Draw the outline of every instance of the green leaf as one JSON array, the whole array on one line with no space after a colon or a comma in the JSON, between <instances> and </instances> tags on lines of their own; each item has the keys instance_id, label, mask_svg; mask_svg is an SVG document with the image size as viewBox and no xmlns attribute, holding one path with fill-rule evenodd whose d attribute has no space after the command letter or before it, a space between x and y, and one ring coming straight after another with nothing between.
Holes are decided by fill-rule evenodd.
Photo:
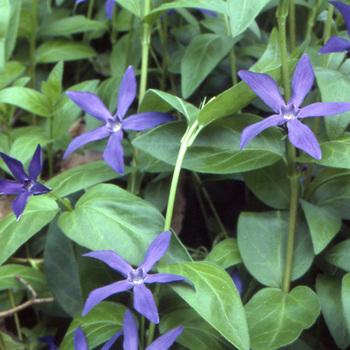
<instances>
[{"instance_id":1,"label":"green leaf","mask_svg":"<svg viewBox=\"0 0 350 350\"><path fill-rule=\"evenodd\" d=\"M274 163L283 156L283 144L280 140L281 136L281 132L276 128L270 128L254 139L243 150L239 150L240 135L243 128L251 123L261 120L253 115L244 114L223 119L202 130L191 147L187 151L183 164L184 168L198 172L224 174L247 171L263 167ZM169 164L174 165L176 161L179 150L181 140L187 128L183 122L175 122L163 125L133 140L134 146Z\"/></svg>"},{"instance_id":2,"label":"green leaf","mask_svg":"<svg viewBox=\"0 0 350 350\"><path fill-rule=\"evenodd\" d=\"M174 109L181 113L185 117L187 121L190 126L194 123L197 117L200 110L191 104L178 97L162 91L158 90L151 89L146 92L141 102L139 109L139 113L150 111L168 112Z\"/></svg>"},{"instance_id":3,"label":"green leaf","mask_svg":"<svg viewBox=\"0 0 350 350\"><path fill-rule=\"evenodd\" d=\"M290 188L288 174L286 164L281 160L274 164L260 169L244 173L243 177L248 187L261 201L275 209L288 209L290 200Z\"/></svg>"},{"instance_id":4,"label":"green leaf","mask_svg":"<svg viewBox=\"0 0 350 350\"><path fill-rule=\"evenodd\" d=\"M61 61L68 61L84 59L91 58L97 56L96 51L88 45L78 42L65 41L59 40L53 41L46 41L38 47L36 54L36 63L53 63Z\"/></svg>"},{"instance_id":5,"label":"green leaf","mask_svg":"<svg viewBox=\"0 0 350 350\"><path fill-rule=\"evenodd\" d=\"M348 76L338 71L319 67L315 69L315 74L323 102L348 102L350 99L350 80ZM338 138L350 123L350 111L339 115L328 116L324 117L328 137L332 140Z\"/></svg>"},{"instance_id":6,"label":"green leaf","mask_svg":"<svg viewBox=\"0 0 350 350\"><path fill-rule=\"evenodd\" d=\"M114 185L108 184L102 184L94 187L87 191L78 201L75 208L72 212L66 212L61 215L59 219L59 225L65 234L71 239L79 244L92 250L114 250L132 265L139 266L143 260L146 251L150 243L163 231L164 219L157 209L145 201ZM166 260L170 262L179 261L189 261L190 258L187 252L175 235L173 235L172 243L166 255Z\"/></svg>"},{"instance_id":7,"label":"green leaf","mask_svg":"<svg viewBox=\"0 0 350 350\"><path fill-rule=\"evenodd\" d=\"M320 312L320 304L317 295L309 288L305 286L298 286L288 293L276 288L265 288L256 293L249 302L245 306L251 340L251 345L254 350L271 350L279 348L289 344L298 338L301 332L305 329L309 328L316 320Z\"/></svg>"},{"instance_id":8,"label":"green leaf","mask_svg":"<svg viewBox=\"0 0 350 350\"><path fill-rule=\"evenodd\" d=\"M128 0L115 0L116 2L117 3L132 13L137 17L141 18L143 15L143 0L136 0L132 1Z\"/></svg>"},{"instance_id":9,"label":"green leaf","mask_svg":"<svg viewBox=\"0 0 350 350\"><path fill-rule=\"evenodd\" d=\"M234 238L228 238L215 245L205 259L205 261L215 263L221 267L225 269L232 266L239 264L242 260L239 253L237 244L237 240Z\"/></svg>"},{"instance_id":10,"label":"green leaf","mask_svg":"<svg viewBox=\"0 0 350 350\"><path fill-rule=\"evenodd\" d=\"M49 102L52 107L54 106L61 94L62 88L63 68L64 70L63 61L59 61L55 66L50 73L47 82L43 81L42 84L42 91L44 95Z\"/></svg>"},{"instance_id":11,"label":"green leaf","mask_svg":"<svg viewBox=\"0 0 350 350\"><path fill-rule=\"evenodd\" d=\"M0 21L0 72L4 69L6 58L5 40L7 31L8 31L8 27L10 22L11 9L9 0L2 0L0 3L0 14L1 12Z\"/></svg>"},{"instance_id":12,"label":"green leaf","mask_svg":"<svg viewBox=\"0 0 350 350\"><path fill-rule=\"evenodd\" d=\"M348 329L344 319L342 306L341 299L341 285L340 280L323 275L319 274L316 280L316 291L319 297L321 305L322 313L331 334L338 347L341 349L347 348L350 344L350 340L349 329Z\"/></svg>"},{"instance_id":13,"label":"green leaf","mask_svg":"<svg viewBox=\"0 0 350 350\"><path fill-rule=\"evenodd\" d=\"M197 312L189 307L183 308L171 312L167 312L164 317L162 317L160 324L160 331L162 334L181 325L185 328L179 337L175 341L190 349L213 350L228 350L232 348L218 332L214 330L211 326L200 317Z\"/></svg>"},{"instance_id":14,"label":"green leaf","mask_svg":"<svg viewBox=\"0 0 350 350\"><path fill-rule=\"evenodd\" d=\"M3 264L15 251L52 220L59 210L55 200L47 196L41 195L30 198L19 223L16 221L16 217L12 213L0 221L0 239L2 247L0 251L0 264Z\"/></svg>"},{"instance_id":15,"label":"green leaf","mask_svg":"<svg viewBox=\"0 0 350 350\"><path fill-rule=\"evenodd\" d=\"M98 21L89 19L82 15L78 15L47 22L39 28L39 35L47 37L53 37L70 36L71 34L82 33L91 31L102 30L107 30L108 28L106 24Z\"/></svg>"},{"instance_id":16,"label":"green leaf","mask_svg":"<svg viewBox=\"0 0 350 350\"><path fill-rule=\"evenodd\" d=\"M281 287L284 274L285 259L289 218L288 212L277 212L252 213L244 212L239 216L237 238L239 250L244 264L250 273L261 283L267 286L274 287ZM296 280L307 272L313 261L314 255L312 249L312 244L309 235L306 223L298 219L297 224L294 251L294 256L292 276L292 280Z\"/></svg>"},{"instance_id":17,"label":"green leaf","mask_svg":"<svg viewBox=\"0 0 350 350\"><path fill-rule=\"evenodd\" d=\"M339 231L341 227L342 222L341 218L332 211L326 208L315 205L307 202L303 200L300 200L310 231L314 250L315 254L322 252Z\"/></svg>"},{"instance_id":18,"label":"green leaf","mask_svg":"<svg viewBox=\"0 0 350 350\"><path fill-rule=\"evenodd\" d=\"M341 295L342 303L343 315L349 331L350 333L350 274L348 274L343 277L342 284Z\"/></svg>"},{"instance_id":19,"label":"green leaf","mask_svg":"<svg viewBox=\"0 0 350 350\"><path fill-rule=\"evenodd\" d=\"M36 91L32 89L24 87L16 86L3 89L0 93L0 103L4 103L13 105L21 108L35 114L43 117L47 117L51 115L51 109L47 100L43 95Z\"/></svg>"},{"instance_id":20,"label":"green leaf","mask_svg":"<svg viewBox=\"0 0 350 350\"><path fill-rule=\"evenodd\" d=\"M221 268L214 264L205 262L190 263L167 265L158 266L158 270L162 273L169 273L181 275L189 279L192 283L194 288L182 282L177 284L169 284L200 316L240 350L249 350L249 338L245 314L240 297L232 280L228 274Z\"/></svg>"},{"instance_id":21,"label":"green leaf","mask_svg":"<svg viewBox=\"0 0 350 350\"><path fill-rule=\"evenodd\" d=\"M195 37L187 48L181 64L181 86L182 94L185 99L192 95L192 94L201 83L218 64L229 52L235 43L235 40L227 36L222 36L215 34L203 34Z\"/></svg>"},{"instance_id":22,"label":"green leaf","mask_svg":"<svg viewBox=\"0 0 350 350\"><path fill-rule=\"evenodd\" d=\"M21 0L13 0L10 2L11 8L11 12L6 35L5 49L6 55L6 60L9 60L11 57L16 44L19 25L20 14L21 10L21 4L22 6Z\"/></svg>"},{"instance_id":23,"label":"green leaf","mask_svg":"<svg viewBox=\"0 0 350 350\"><path fill-rule=\"evenodd\" d=\"M345 271L350 272L350 239L344 241L339 243L331 248L327 253L326 256L326 260L328 263L333 265Z\"/></svg>"},{"instance_id":24,"label":"green leaf","mask_svg":"<svg viewBox=\"0 0 350 350\"><path fill-rule=\"evenodd\" d=\"M65 236L57 225L57 218L50 223L46 241L44 255L44 265L45 273L47 276L50 289L58 305L69 315L73 317L83 308L84 302L83 304L82 294L79 277L77 263L75 257L75 253L71 241Z\"/></svg>"},{"instance_id":25,"label":"green leaf","mask_svg":"<svg viewBox=\"0 0 350 350\"><path fill-rule=\"evenodd\" d=\"M230 24L231 32L232 36L234 37L240 34L253 22L256 17L264 7L270 0L227 0L228 12Z\"/></svg>"},{"instance_id":26,"label":"green leaf","mask_svg":"<svg viewBox=\"0 0 350 350\"><path fill-rule=\"evenodd\" d=\"M25 67L21 62L17 61L11 61L6 63L4 69L0 74L0 89L2 89L10 84L18 78L23 74L26 68Z\"/></svg>"},{"instance_id":27,"label":"green leaf","mask_svg":"<svg viewBox=\"0 0 350 350\"><path fill-rule=\"evenodd\" d=\"M79 325L83 329L89 345L89 348L92 349L108 340L120 330L122 329L123 320L124 314L127 308L121 304L109 302L102 302L97 305L84 317L80 316L76 317L72 322L60 346L59 350L72 350L74 346L73 343L73 336L76 329Z\"/></svg>"}]
</instances>

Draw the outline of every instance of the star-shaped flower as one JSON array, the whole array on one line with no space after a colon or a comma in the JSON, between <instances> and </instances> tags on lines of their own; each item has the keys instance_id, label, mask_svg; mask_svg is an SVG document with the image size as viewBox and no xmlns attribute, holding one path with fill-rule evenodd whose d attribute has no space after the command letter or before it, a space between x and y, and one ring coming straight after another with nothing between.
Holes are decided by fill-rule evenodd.
<instances>
[{"instance_id":1,"label":"star-shaped flower","mask_svg":"<svg viewBox=\"0 0 350 350\"><path fill-rule=\"evenodd\" d=\"M171 238L171 231L165 231L156 238L152 242L148 248L144 259L140 267L135 269L115 252L108 250L97 251L84 254L86 256L96 258L107 264L112 268L122 274L126 280L116 282L106 286L93 290L89 295L85 304L82 315L84 316L95 306L101 301L114 294L132 289L134 294L134 308L141 314L154 323L159 323L159 318L157 308L152 294L150 290L146 288L145 284L150 283L165 283L169 282L187 280L186 278L178 275L161 273L153 274L148 274L157 261L161 259L166 252L169 246Z\"/></svg>"},{"instance_id":2,"label":"star-shaped flower","mask_svg":"<svg viewBox=\"0 0 350 350\"><path fill-rule=\"evenodd\" d=\"M299 61L294 73L292 83L292 95L287 104L285 102L278 88L277 84L269 75L247 71L241 71L238 73L241 78L276 114L269 117L244 129L241 136L240 148L245 147L247 143L264 130L272 126L287 125L289 141L296 147L304 151L316 159L321 159L322 156L319 144L315 136L309 127L299 121L299 119L311 117L318 117L339 114L350 110L350 103L342 102L326 102L314 103L305 107L299 108L305 97L312 87L314 82L314 73L308 55L304 54Z\"/></svg>"},{"instance_id":3,"label":"star-shaped flower","mask_svg":"<svg viewBox=\"0 0 350 350\"><path fill-rule=\"evenodd\" d=\"M349 51L350 49L350 41L333 35L321 49L318 54L325 54L335 52L342 52L346 50ZM350 6L338 1L329 1L332 5L336 7L341 13L344 19L345 24L348 32L349 38L350 36Z\"/></svg>"},{"instance_id":4,"label":"star-shaped flower","mask_svg":"<svg viewBox=\"0 0 350 350\"><path fill-rule=\"evenodd\" d=\"M105 5L105 10L106 14L109 19L112 19L113 14L113 10L116 3L114 0L106 0ZM76 4L79 4L87 0L76 0Z\"/></svg>"},{"instance_id":5,"label":"star-shaped flower","mask_svg":"<svg viewBox=\"0 0 350 350\"><path fill-rule=\"evenodd\" d=\"M107 164L119 174L124 174L124 164L122 143L123 135L123 130L132 130L141 131L146 130L175 119L170 115L158 112L146 112L132 115L125 119L123 119L126 113L136 96L136 81L133 67L129 66L121 82L119 90L117 111L113 116L106 107L98 96L89 92L83 92L69 91L66 93L69 98L85 112L104 123L104 125L98 128L83 134L73 139L65 152L63 159L80 147L92 141L100 140L109 137L105 151L103 153L103 157Z\"/></svg>"},{"instance_id":6,"label":"star-shaped flower","mask_svg":"<svg viewBox=\"0 0 350 350\"><path fill-rule=\"evenodd\" d=\"M74 342L74 349L77 350L89 350L87 340L83 331L80 327L76 327L78 328L75 330L73 338ZM100 349L103 350L109 350L110 348L122 333L122 331L119 331Z\"/></svg>"},{"instance_id":7,"label":"star-shaped flower","mask_svg":"<svg viewBox=\"0 0 350 350\"><path fill-rule=\"evenodd\" d=\"M42 170L42 157L41 146L38 144L31 161L28 170L29 175L27 175L21 162L5 154L0 152L0 156L14 176L17 181L12 181L4 179L0 179L0 195L18 195L16 199L11 204L12 209L18 221L19 221L24 210L28 200L31 195L41 195L52 190L38 182L37 179Z\"/></svg>"}]
</instances>

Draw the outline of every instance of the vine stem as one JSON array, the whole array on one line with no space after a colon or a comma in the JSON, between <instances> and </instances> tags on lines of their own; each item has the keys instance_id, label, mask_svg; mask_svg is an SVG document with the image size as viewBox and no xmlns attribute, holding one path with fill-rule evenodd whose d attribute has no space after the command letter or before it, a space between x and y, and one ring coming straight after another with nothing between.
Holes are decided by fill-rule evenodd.
<instances>
[{"instance_id":1,"label":"vine stem","mask_svg":"<svg viewBox=\"0 0 350 350\"><path fill-rule=\"evenodd\" d=\"M35 58L36 50L36 38L38 25L37 18L37 14L38 0L33 0L32 5L32 14L33 20L32 27L32 31L29 38L29 62L28 73L31 79L30 80L30 84L31 88L35 89L36 85L36 62ZM36 115L32 113L31 118L32 125L36 125L37 121Z\"/></svg>"},{"instance_id":2,"label":"vine stem","mask_svg":"<svg viewBox=\"0 0 350 350\"><path fill-rule=\"evenodd\" d=\"M290 44L290 48L291 52L293 51L296 45L296 35L295 16L295 7L294 0L288 0L290 1L289 6L289 32Z\"/></svg>"},{"instance_id":3,"label":"vine stem","mask_svg":"<svg viewBox=\"0 0 350 350\"><path fill-rule=\"evenodd\" d=\"M63 199L57 195L52 191L50 191L49 194L62 204L66 209L68 211L73 211L72 207L68 199Z\"/></svg>"},{"instance_id":4,"label":"vine stem","mask_svg":"<svg viewBox=\"0 0 350 350\"><path fill-rule=\"evenodd\" d=\"M235 58L234 45L230 51L230 58L231 72L231 76L233 85L236 85L237 83L237 75L236 62ZM229 22L228 16L224 16L226 31L227 35L231 37L232 37L232 34Z\"/></svg>"}]
</instances>

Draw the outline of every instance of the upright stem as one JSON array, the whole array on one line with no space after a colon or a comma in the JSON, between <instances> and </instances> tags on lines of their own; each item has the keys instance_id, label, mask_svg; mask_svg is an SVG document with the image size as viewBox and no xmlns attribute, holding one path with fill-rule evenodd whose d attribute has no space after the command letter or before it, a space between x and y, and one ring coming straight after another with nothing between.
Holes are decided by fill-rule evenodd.
<instances>
[{"instance_id":1,"label":"upright stem","mask_svg":"<svg viewBox=\"0 0 350 350\"><path fill-rule=\"evenodd\" d=\"M295 7L294 0L288 0L290 1L289 6L289 29L290 47L290 48L291 53L294 49L296 45L296 35L295 16Z\"/></svg>"},{"instance_id":2,"label":"upright stem","mask_svg":"<svg viewBox=\"0 0 350 350\"><path fill-rule=\"evenodd\" d=\"M36 37L38 25L37 14L38 0L32 0L32 15L33 21L32 26L32 30L31 34L29 38L29 66L28 71L30 78L31 78L30 83L31 88L35 89L36 87L36 76L35 72L36 66L35 56L36 48ZM36 115L32 113L31 120L33 125L36 125Z\"/></svg>"},{"instance_id":3,"label":"upright stem","mask_svg":"<svg viewBox=\"0 0 350 350\"><path fill-rule=\"evenodd\" d=\"M326 22L324 27L323 38L323 44L327 44L326 43L330 37L331 33L331 27L333 14L334 6L329 4L328 7L327 21ZM328 54L324 54L323 56L322 54L322 64L324 68L326 68L328 63L328 59L329 55Z\"/></svg>"},{"instance_id":4,"label":"upright stem","mask_svg":"<svg viewBox=\"0 0 350 350\"><path fill-rule=\"evenodd\" d=\"M236 85L237 83L237 75L236 62L235 58L234 45L230 51L230 56L231 72L231 76L233 85ZM228 17L226 16L224 16L226 29L226 32L228 36L232 37L232 34L230 26Z\"/></svg>"},{"instance_id":5,"label":"upright stem","mask_svg":"<svg viewBox=\"0 0 350 350\"><path fill-rule=\"evenodd\" d=\"M17 333L19 339L22 340L23 340L19 318L17 313L18 312L14 313L14 317ZM9 296L12 309L16 307L14 296L12 290L9 290Z\"/></svg>"}]
</instances>

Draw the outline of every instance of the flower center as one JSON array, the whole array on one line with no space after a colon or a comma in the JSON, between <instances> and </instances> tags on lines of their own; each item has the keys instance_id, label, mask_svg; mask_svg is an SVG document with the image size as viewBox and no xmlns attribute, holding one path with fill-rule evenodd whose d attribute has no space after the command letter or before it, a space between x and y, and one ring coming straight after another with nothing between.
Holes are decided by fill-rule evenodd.
<instances>
[{"instance_id":1,"label":"flower center","mask_svg":"<svg viewBox=\"0 0 350 350\"><path fill-rule=\"evenodd\" d=\"M107 129L111 132L115 132L121 129L121 123L115 118L108 118L106 125Z\"/></svg>"},{"instance_id":2,"label":"flower center","mask_svg":"<svg viewBox=\"0 0 350 350\"><path fill-rule=\"evenodd\" d=\"M128 280L131 282L135 284L140 284L144 282L144 279L147 275L143 268L138 268L135 270L133 269L129 271L128 276Z\"/></svg>"},{"instance_id":3,"label":"flower center","mask_svg":"<svg viewBox=\"0 0 350 350\"><path fill-rule=\"evenodd\" d=\"M22 187L25 192L26 192L30 191L33 186L34 186L35 183L36 182L28 178L23 181L23 185Z\"/></svg>"},{"instance_id":4,"label":"flower center","mask_svg":"<svg viewBox=\"0 0 350 350\"><path fill-rule=\"evenodd\" d=\"M299 113L300 109L294 106L296 105L292 104L288 104L290 105L282 106L281 109L281 114L283 117L283 118L287 120L296 119Z\"/></svg>"}]
</instances>

